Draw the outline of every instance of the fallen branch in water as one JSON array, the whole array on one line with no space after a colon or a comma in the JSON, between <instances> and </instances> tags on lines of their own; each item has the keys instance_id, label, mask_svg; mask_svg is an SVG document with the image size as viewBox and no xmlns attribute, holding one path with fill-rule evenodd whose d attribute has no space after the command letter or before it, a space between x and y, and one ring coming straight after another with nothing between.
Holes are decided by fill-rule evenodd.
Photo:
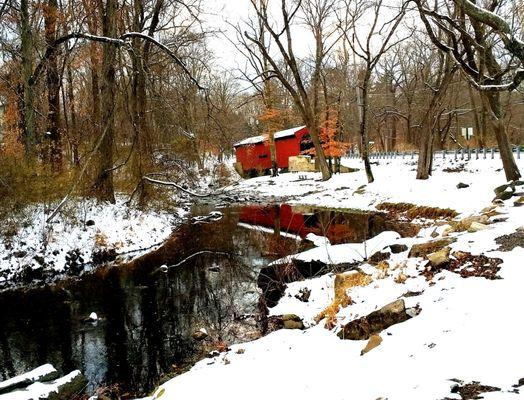
<instances>
[{"instance_id":1,"label":"fallen branch in water","mask_svg":"<svg viewBox=\"0 0 524 400\"><path fill-rule=\"evenodd\" d=\"M152 173L154 174L148 174L143 176L139 183L135 188L126 203L129 205L137 192L144 183L146 183L163 186L172 187L177 189L192 196L200 198L204 198L212 196L218 194L217 192L205 193L197 193L187 189L176 183L171 181L166 181L152 178L151 176L160 175L164 174Z\"/></svg>"},{"instance_id":2,"label":"fallen branch in water","mask_svg":"<svg viewBox=\"0 0 524 400\"><path fill-rule=\"evenodd\" d=\"M231 256L231 253L218 251L204 250L203 250L192 254L185 258L179 262L173 265L164 265L158 268L152 272L153 274L157 272L167 272L171 268L175 268L179 266L193 258L200 255L207 254L213 254Z\"/></svg>"}]
</instances>

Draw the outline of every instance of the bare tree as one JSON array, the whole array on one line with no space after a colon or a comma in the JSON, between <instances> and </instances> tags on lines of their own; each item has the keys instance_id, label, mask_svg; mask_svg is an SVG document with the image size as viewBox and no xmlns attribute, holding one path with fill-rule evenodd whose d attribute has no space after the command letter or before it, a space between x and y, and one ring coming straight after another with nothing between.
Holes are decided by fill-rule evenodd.
<instances>
[{"instance_id":1,"label":"bare tree","mask_svg":"<svg viewBox=\"0 0 524 400\"><path fill-rule=\"evenodd\" d=\"M358 75L359 81L357 88L357 99L359 106L359 131L361 155L364 161L367 178L369 183L374 181L369 158L368 115L369 90L373 71L383 55L408 37L404 36L399 38L395 37L396 31L405 13L405 4L401 7L399 12L390 19L385 21L381 20L383 13L383 0L365 3L348 0L344 0L346 5L346 13L339 16L340 25L344 34L345 39L355 55L361 60L363 67ZM371 25L364 36L360 36L357 32L357 25L367 13L373 14ZM378 35L382 37L379 45L374 47L373 39ZM356 68L356 59L354 62Z\"/></svg>"},{"instance_id":2,"label":"bare tree","mask_svg":"<svg viewBox=\"0 0 524 400\"><path fill-rule=\"evenodd\" d=\"M48 107L47 124L47 129L45 138L48 143L46 155L49 159L54 171L60 171L62 168L62 151L61 138L59 126L60 122L60 76L58 64L58 55L56 51L52 51L52 56L48 58L46 78ZM57 0L48 0L44 10L45 32L45 40L47 46L52 46L57 38L58 6Z\"/></svg>"},{"instance_id":3,"label":"bare tree","mask_svg":"<svg viewBox=\"0 0 524 400\"><path fill-rule=\"evenodd\" d=\"M524 79L524 44L518 36L522 28L517 23L513 26L506 21L515 19L502 17L497 13L510 15L513 10L507 3L494 1L484 7L467 0L453 0L450 8L441 2L437 2L431 8L425 0L414 0L431 41L443 52L450 54L473 86L480 91L482 100L489 111L491 125L497 141L506 177L509 181L518 179L521 175L512 153L504 122L504 112L500 98L500 92L516 90ZM438 35L438 29L443 33L443 38Z\"/></svg>"},{"instance_id":4,"label":"bare tree","mask_svg":"<svg viewBox=\"0 0 524 400\"><path fill-rule=\"evenodd\" d=\"M328 54L337 41L332 38L337 32L330 23L335 4L335 0L306 0L296 2L291 9L288 8L286 0L281 0L281 14L283 26L279 29L275 28L269 12L267 2L251 0L252 7L255 11L259 20L267 31L269 38L278 48L278 53L282 58L284 64L283 67L272 53L268 42L261 42L260 27L252 20L248 27L249 31L244 32L245 37L256 46L271 68L267 77L278 79L290 94L308 129L315 149L323 180L328 180L331 175L324 153L319 135L322 110L320 93L321 89L321 70ZM304 21L314 35L315 47L311 77L309 82L305 79L301 70L299 61L295 54L295 51L291 29L298 12L304 13ZM289 78L284 67L290 70L291 78Z\"/></svg>"}]
</instances>

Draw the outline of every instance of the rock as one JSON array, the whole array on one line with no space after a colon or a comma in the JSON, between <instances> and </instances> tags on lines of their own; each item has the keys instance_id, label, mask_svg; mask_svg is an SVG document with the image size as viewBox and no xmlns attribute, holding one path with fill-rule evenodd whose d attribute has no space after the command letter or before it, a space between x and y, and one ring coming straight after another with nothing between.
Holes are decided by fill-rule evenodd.
<instances>
[{"instance_id":1,"label":"rock","mask_svg":"<svg viewBox=\"0 0 524 400\"><path fill-rule=\"evenodd\" d=\"M456 189L462 189L467 188L471 185L467 184L461 182L459 183L458 183L456 187L458 188Z\"/></svg>"},{"instance_id":2,"label":"rock","mask_svg":"<svg viewBox=\"0 0 524 400\"><path fill-rule=\"evenodd\" d=\"M503 201L508 200L513 196L513 192L509 191L506 191L499 193L495 198L494 200L501 200Z\"/></svg>"},{"instance_id":3,"label":"rock","mask_svg":"<svg viewBox=\"0 0 524 400\"><path fill-rule=\"evenodd\" d=\"M22 258L26 256L27 255L27 251L23 250L21 250L13 252L13 256L17 258Z\"/></svg>"},{"instance_id":4,"label":"rock","mask_svg":"<svg viewBox=\"0 0 524 400\"><path fill-rule=\"evenodd\" d=\"M192 337L194 340L201 341L207 338L208 336L208 335L207 331L203 328L199 330L194 332L193 331Z\"/></svg>"},{"instance_id":5,"label":"rock","mask_svg":"<svg viewBox=\"0 0 524 400\"><path fill-rule=\"evenodd\" d=\"M505 184L495 188L494 191L497 196L504 192L514 192L514 185L513 188L511 184Z\"/></svg>"},{"instance_id":6,"label":"rock","mask_svg":"<svg viewBox=\"0 0 524 400\"><path fill-rule=\"evenodd\" d=\"M94 226L95 224L94 220L90 219L91 220L87 220L85 224L87 226Z\"/></svg>"},{"instance_id":7,"label":"rock","mask_svg":"<svg viewBox=\"0 0 524 400\"><path fill-rule=\"evenodd\" d=\"M283 325L284 329L304 329L304 326L302 321L301 318L294 314L287 314L282 316Z\"/></svg>"},{"instance_id":8,"label":"rock","mask_svg":"<svg viewBox=\"0 0 524 400\"><path fill-rule=\"evenodd\" d=\"M98 249L92 252L92 260L93 264L97 265L113 261L115 260L118 254L117 255L116 249L112 248L107 249L105 248L101 248L103 249Z\"/></svg>"},{"instance_id":9,"label":"rock","mask_svg":"<svg viewBox=\"0 0 524 400\"><path fill-rule=\"evenodd\" d=\"M424 257L430 254L438 251L454 242L457 239L449 238L445 238L441 239L435 240L429 242L418 244L414 244L411 249L409 253L408 257Z\"/></svg>"},{"instance_id":10,"label":"rock","mask_svg":"<svg viewBox=\"0 0 524 400\"><path fill-rule=\"evenodd\" d=\"M468 230L468 232L474 233L482 230L488 229L490 228L486 225L482 223L478 222L472 222Z\"/></svg>"},{"instance_id":11,"label":"rock","mask_svg":"<svg viewBox=\"0 0 524 400\"><path fill-rule=\"evenodd\" d=\"M39 255L35 255L33 258L39 265L44 266L45 264L45 258L43 256Z\"/></svg>"},{"instance_id":12,"label":"rock","mask_svg":"<svg viewBox=\"0 0 524 400\"><path fill-rule=\"evenodd\" d=\"M294 295L296 296L294 297L303 302L308 302L311 294L311 290L306 287L300 289L298 294Z\"/></svg>"},{"instance_id":13,"label":"rock","mask_svg":"<svg viewBox=\"0 0 524 400\"><path fill-rule=\"evenodd\" d=\"M386 305L380 309L371 313L366 316L350 322L342 327L342 329L338 334L340 339L360 340L369 339L372 335L377 334L391 326L408 320L410 317L406 312L405 304L403 299L400 299Z\"/></svg>"},{"instance_id":14,"label":"rock","mask_svg":"<svg viewBox=\"0 0 524 400\"><path fill-rule=\"evenodd\" d=\"M404 244L394 244L389 246L390 249L393 254L397 254L408 250L408 246Z\"/></svg>"},{"instance_id":15,"label":"rock","mask_svg":"<svg viewBox=\"0 0 524 400\"><path fill-rule=\"evenodd\" d=\"M432 267L437 267L450 261L450 257L449 257L451 249L450 247L446 247L438 251L427 255L426 257L429 261Z\"/></svg>"},{"instance_id":16,"label":"rock","mask_svg":"<svg viewBox=\"0 0 524 400\"><path fill-rule=\"evenodd\" d=\"M383 340L378 334L373 334L369 339L365 347L361 352L360 354L361 356L367 353L381 344Z\"/></svg>"},{"instance_id":17,"label":"rock","mask_svg":"<svg viewBox=\"0 0 524 400\"><path fill-rule=\"evenodd\" d=\"M371 257L368 258L368 262L371 264L376 264L384 260L388 260L392 253L379 251L379 252L374 253Z\"/></svg>"},{"instance_id":18,"label":"rock","mask_svg":"<svg viewBox=\"0 0 524 400\"><path fill-rule=\"evenodd\" d=\"M513 204L514 204L515 208L516 207L524 206L524 196L519 197L517 200L515 200Z\"/></svg>"},{"instance_id":19,"label":"rock","mask_svg":"<svg viewBox=\"0 0 524 400\"><path fill-rule=\"evenodd\" d=\"M454 232L461 232L468 231L473 223L488 224L490 215L494 215L492 213L489 215L481 215L469 216L464 218L459 221L450 222Z\"/></svg>"}]
</instances>

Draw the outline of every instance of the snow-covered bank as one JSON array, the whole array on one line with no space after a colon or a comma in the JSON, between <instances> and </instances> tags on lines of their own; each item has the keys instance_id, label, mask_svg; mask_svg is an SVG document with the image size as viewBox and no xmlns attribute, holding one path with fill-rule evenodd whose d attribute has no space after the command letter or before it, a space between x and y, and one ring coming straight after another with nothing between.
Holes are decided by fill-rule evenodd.
<instances>
[{"instance_id":1,"label":"snow-covered bank","mask_svg":"<svg viewBox=\"0 0 524 400\"><path fill-rule=\"evenodd\" d=\"M376 181L368 185L361 160L355 159L342 159L343 166L362 169L356 173L336 174L327 182L320 181L320 173L291 173L281 174L277 179L266 176L245 180L236 186L228 189L235 193L248 193L263 200L280 199L287 199L289 203L319 205L324 207L343 208L372 209L378 204L385 201L394 202L410 202L418 205L451 208L462 213L469 213L477 211L489 204L494 197L493 188L506 182L500 159L485 159L455 162L449 154L444 161L440 155L435 157L433 177L424 181L415 179L416 171L416 160L398 158L373 160L372 168ZM524 159L516 160L522 172L524 169ZM466 189L456 188L460 182L470 186ZM446 172L446 170L461 170L458 172ZM299 176L305 176L307 180L301 180Z\"/></svg>"},{"instance_id":2,"label":"snow-covered bank","mask_svg":"<svg viewBox=\"0 0 524 400\"><path fill-rule=\"evenodd\" d=\"M38 279L40 271L48 271L63 272L71 268L75 269L92 262L97 256L103 258L105 254L137 256L142 252L162 243L172 232L187 212L182 208L177 208L173 211L143 211L124 205L124 198L117 198L116 204L102 203L98 204L92 200L74 201L67 204L59 215L49 224L45 223L50 211L43 205L36 205L25 211L23 222L17 221L19 225L13 235L0 236L0 283L7 280L23 269L36 271L31 275Z\"/></svg>"},{"instance_id":3,"label":"snow-covered bank","mask_svg":"<svg viewBox=\"0 0 524 400\"><path fill-rule=\"evenodd\" d=\"M441 226L425 228L416 238L401 238L388 232L388 245L403 244L408 247L428 242L434 237L455 239L449 246L452 258L463 252L501 259L499 279L491 280L436 268L434 276L426 274L428 261L421 257L409 257L409 249L390 255L384 268L362 262L360 268L372 281L346 290L353 303L336 309L334 329L325 329L325 319L318 320L318 315L335 301L335 275L331 274L290 284L278 305L269 311L272 315L295 314L303 320L306 329L281 329L253 342L230 346L230 350L215 357L200 361L190 371L171 380L157 389L153 397L165 400L218 398L239 399L261 399L275 398L377 400L461 399L460 388L474 381L500 390L480 394L485 399L515 399L524 397L518 386L524 376L524 345L521 339L524 329L518 306L524 302L522 261L524 257L523 239L524 209L513 204L518 197L514 197L503 204L483 212L488 224L477 229L450 231ZM407 160L382 160L374 169L376 182L358 191L365 182L364 172L336 176L328 182L313 181L319 174L306 174L309 180L300 180L297 174L284 174L275 179L264 177L242 182L235 190L257 193L263 199L288 196L295 202L332 207L372 209L379 203L386 201L452 208L464 214L479 214L494 198L493 188L505 182L499 160L476 160L466 163L464 170L457 172L443 172L444 167L456 168L456 164L436 161L436 171L430 180L423 182L414 180L414 166ZM406 305L420 310L420 314L379 332L382 341L379 346L361 356L367 340L341 340L337 335L345 324L365 316L400 298ZM343 245L333 246L327 245L300 254L296 258L355 261L355 251L345 251ZM496 239L505 235L516 235L510 246L499 246ZM301 301L298 295L305 287L311 291L308 302ZM457 189L457 183L469 184L467 188ZM353 165L354 160L346 160L346 164Z\"/></svg>"}]
</instances>

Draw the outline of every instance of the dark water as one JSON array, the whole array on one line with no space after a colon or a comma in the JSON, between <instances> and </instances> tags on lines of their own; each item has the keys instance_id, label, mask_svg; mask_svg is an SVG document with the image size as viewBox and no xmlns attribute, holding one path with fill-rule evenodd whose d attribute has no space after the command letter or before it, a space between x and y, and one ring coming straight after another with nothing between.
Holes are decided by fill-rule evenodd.
<instances>
[{"instance_id":1,"label":"dark water","mask_svg":"<svg viewBox=\"0 0 524 400\"><path fill-rule=\"evenodd\" d=\"M0 292L0 381L49 362L64 373L80 368L89 381L89 393L101 386L118 384L122 392L144 394L153 388L162 376L175 372L189 363L204 356L210 350L226 344L254 339L260 336L258 318L260 290L256 285L259 269L275 259L302 249L304 245L296 240L280 236L279 231L303 236L310 232L327 235L333 243L361 241L393 227L382 214L347 213L282 206L227 208L221 209L223 216L219 221L200 223L189 221L181 226L162 247L124 265L102 267L91 273L42 288L20 289ZM202 328L208 330L209 336L203 342L193 338L193 333ZM93 311L101 318L95 324L85 319ZM269 234L248 228L253 225L266 228ZM163 265L177 265L164 272L158 269Z\"/></svg>"}]
</instances>

